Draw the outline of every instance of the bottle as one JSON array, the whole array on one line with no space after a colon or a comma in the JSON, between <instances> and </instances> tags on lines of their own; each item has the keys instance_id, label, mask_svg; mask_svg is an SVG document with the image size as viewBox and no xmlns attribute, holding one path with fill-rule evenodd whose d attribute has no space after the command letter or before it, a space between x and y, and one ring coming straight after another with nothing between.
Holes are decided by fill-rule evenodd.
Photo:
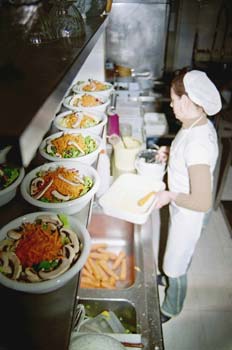
<instances>
[{"instance_id":1,"label":"bottle","mask_svg":"<svg viewBox=\"0 0 232 350\"><path fill-rule=\"evenodd\" d=\"M96 194L96 197L99 198L109 189L110 185L111 178L110 173L110 160L107 154L105 149L104 149L100 151L97 167L97 171L100 177L100 185L98 190Z\"/></svg>"}]
</instances>

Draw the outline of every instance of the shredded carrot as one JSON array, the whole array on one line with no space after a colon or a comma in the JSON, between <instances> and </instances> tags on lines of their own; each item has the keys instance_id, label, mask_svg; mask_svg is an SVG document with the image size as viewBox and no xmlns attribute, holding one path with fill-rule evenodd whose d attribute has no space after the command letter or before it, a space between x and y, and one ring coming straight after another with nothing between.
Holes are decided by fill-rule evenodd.
<instances>
[{"instance_id":1,"label":"shredded carrot","mask_svg":"<svg viewBox=\"0 0 232 350\"><path fill-rule=\"evenodd\" d=\"M72 128L74 127L72 126L76 124L78 120L78 116L74 113L72 113L64 117L65 125L66 123L67 128Z\"/></svg>"},{"instance_id":2,"label":"shredded carrot","mask_svg":"<svg viewBox=\"0 0 232 350\"><path fill-rule=\"evenodd\" d=\"M105 84L96 80L91 81L88 85L87 83L83 88L84 91L99 91L106 90L108 86Z\"/></svg>"},{"instance_id":3,"label":"shredded carrot","mask_svg":"<svg viewBox=\"0 0 232 350\"><path fill-rule=\"evenodd\" d=\"M72 142L73 142L79 145L79 146L86 154L88 149L86 144L85 143L85 138L83 135L79 134L65 134L52 140L51 141L51 142L54 146L56 148L56 152L62 156L64 152L72 149L73 147L73 145L69 143Z\"/></svg>"},{"instance_id":4,"label":"shredded carrot","mask_svg":"<svg viewBox=\"0 0 232 350\"><path fill-rule=\"evenodd\" d=\"M49 261L54 260L62 256L62 243L61 238L58 231L52 232L48 230L43 229L40 224L36 224L26 223L24 226L24 231L22 237L19 242L16 248L15 252L24 267L30 267L43 261Z\"/></svg>"},{"instance_id":5,"label":"shredded carrot","mask_svg":"<svg viewBox=\"0 0 232 350\"><path fill-rule=\"evenodd\" d=\"M54 197L52 193L55 189L56 190L63 195L68 195L72 198L69 199L74 199L79 197L81 193L85 186L81 183L78 184L78 179L77 181L76 177L79 176L79 172L76 170L68 169L64 167L60 167L52 171L48 171L42 176L45 181L46 184L53 180L53 182L51 186L45 192L43 196L43 198L45 198L51 202L55 201L54 200ZM72 184L66 182L57 176L60 175L65 179L70 181L76 183L76 185L72 185Z\"/></svg>"},{"instance_id":6,"label":"shredded carrot","mask_svg":"<svg viewBox=\"0 0 232 350\"><path fill-rule=\"evenodd\" d=\"M78 106L79 104L84 107L92 107L97 106L103 104L103 103L100 99L95 97L91 95L84 94L83 96L79 97L78 98L78 94L76 98L74 98L73 103L74 106Z\"/></svg>"}]
</instances>

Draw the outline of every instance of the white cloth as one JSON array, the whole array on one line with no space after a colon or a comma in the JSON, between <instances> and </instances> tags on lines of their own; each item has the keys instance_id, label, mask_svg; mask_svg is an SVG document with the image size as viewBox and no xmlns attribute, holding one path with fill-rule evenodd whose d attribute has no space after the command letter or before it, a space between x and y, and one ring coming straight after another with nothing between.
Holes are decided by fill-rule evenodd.
<instances>
[{"instance_id":1,"label":"white cloth","mask_svg":"<svg viewBox=\"0 0 232 350\"><path fill-rule=\"evenodd\" d=\"M169 159L168 178L169 190L175 192L190 193L189 185L188 166L199 164L206 164L210 166L211 178L213 183L213 171L215 167L218 154L217 137L215 130L211 122L209 121L206 125L197 126L191 129L181 129L174 140L171 147ZM167 276L175 278L185 274L186 273L196 245L201 233L204 217L204 213L182 208L173 203L170 206L170 222L168 238L164 259L163 269Z\"/></svg>"},{"instance_id":2,"label":"white cloth","mask_svg":"<svg viewBox=\"0 0 232 350\"><path fill-rule=\"evenodd\" d=\"M203 108L207 115L211 116L217 113L221 110L222 106L221 99L220 95L216 87L212 81L208 77L204 72L196 70L191 71L186 73L183 79L184 86L187 93L189 97L193 102L197 104Z\"/></svg>"}]
</instances>

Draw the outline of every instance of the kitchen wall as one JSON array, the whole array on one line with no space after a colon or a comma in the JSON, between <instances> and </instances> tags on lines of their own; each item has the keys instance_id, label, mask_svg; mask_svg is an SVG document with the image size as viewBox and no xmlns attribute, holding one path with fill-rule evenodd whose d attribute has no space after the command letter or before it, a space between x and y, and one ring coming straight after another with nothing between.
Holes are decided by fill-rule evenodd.
<instances>
[{"instance_id":1,"label":"kitchen wall","mask_svg":"<svg viewBox=\"0 0 232 350\"><path fill-rule=\"evenodd\" d=\"M164 59L169 9L168 1L130 1L126 2L122 0L113 2L106 33L106 58L116 64L132 68L140 72L151 71L156 78L162 75L164 66Z\"/></svg>"},{"instance_id":2,"label":"kitchen wall","mask_svg":"<svg viewBox=\"0 0 232 350\"><path fill-rule=\"evenodd\" d=\"M232 2L229 0L176 0L171 2L170 21L169 25L168 40L166 60L166 70L171 71L185 66L189 66L193 63L200 65L210 62L221 63L227 64L232 62Z\"/></svg>"}]
</instances>

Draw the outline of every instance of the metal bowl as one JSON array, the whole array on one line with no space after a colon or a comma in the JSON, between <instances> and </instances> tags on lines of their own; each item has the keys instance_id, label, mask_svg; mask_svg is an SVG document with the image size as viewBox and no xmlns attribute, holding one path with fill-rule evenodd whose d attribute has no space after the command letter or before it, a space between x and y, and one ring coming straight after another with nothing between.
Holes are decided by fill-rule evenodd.
<instances>
[{"instance_id":1,"label":"metal bowl","mask_svg":"<svg viewBox=\"0 0 232 350\"><path fill-rule=\"evenodd\" d=\"M138 159L138 160L142 158L143 159L145 160L145 163L158 163L160 162L156 160L156 156L158 152L157 150L153 149L145 149L147 150L143 150L138 153L136 158Z\"/></svg>"}]
</instances>

